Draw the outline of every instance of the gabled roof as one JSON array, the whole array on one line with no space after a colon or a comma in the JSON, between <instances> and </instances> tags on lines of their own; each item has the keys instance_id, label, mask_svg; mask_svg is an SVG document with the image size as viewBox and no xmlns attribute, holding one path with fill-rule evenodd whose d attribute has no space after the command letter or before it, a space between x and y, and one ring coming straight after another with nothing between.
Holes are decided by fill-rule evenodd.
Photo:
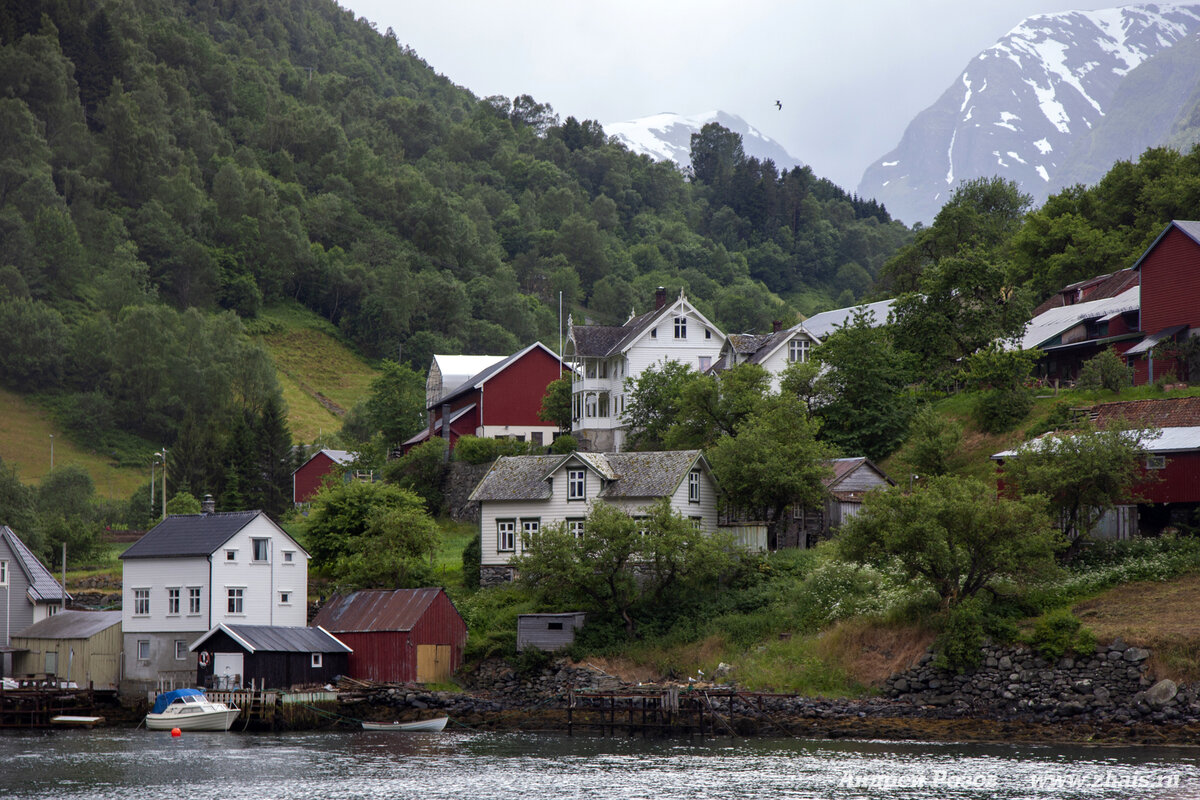
<instances>
[{"instance_id":1,"label":"gabled roof","mask_svg":"<svg viewBox=\"0 0 1200 800\"><path fill-rule=\"evenodd\" d=\"M217 512L205 514L171 515L157 525L131 546L121 555L120 559L146 558L207 557L259 516L263 517L285 537L292 538L260 510L232 512Z\"/></svg>"},{"instance_id":2,"label":"gabled roof","mask_svg":"<svg viewBox=\"0 0 1200 800\"><path fill-rule=\"evenodd\" d=\"M400 446L406 446L416 444L430 438L430 429L427 427L404 442ZM461 418L476 407L476 403L471 403L456 411L451 414L449 422L451 426ZM438 435L442 428L443 421L441 417L437 417L433 427L433 435Z\"/></svg>"},{"instance_id":3,"label":"gabled roof","mask_svg":"<svg viewBox=\"0 0 1200 800\"><path fill-rule=\"evenodd\" d=\"M1018 347L1023 350L1029 350L1042 345L1079 324L1091 320L1099 320L1140 309L1140 285L1135 285L1116 296L1051 308L1030 320L1018 345L1006 345L1011 349Z\"/></svg>"},{"instance_id":4,"label":"gabled roof","mask_svg":"<svg viewBox=\"0 0 1200 800\"><path fill-rule=\"evenodd\" d=\"M1123 421L1132 425L1155 428L1184 427L1200 426L1200 397L1181 397L1177 398L1152 399L1105 403L1094 406L1092 410L1095 423L1102 427L1118 421Z\"/></svg>"},{"instance_id":5,"label":"gabled roof","mask_svg":"<svg viewBox=\"0 0 1200 800\"><path fill-rule=\"evenodd\" d=\"M28 596L35 603L63 602L65 596L68 601L72 597L63 591L63 587L17 535L7 526L0 526L0 537L7 545L17 566L25 576L28 583Z\"/></svg>"},{"instance_id":6,"label":"gabled roof","mask_svg":"<svg viewBox=\"0 0 1200 800\"><path fill-rule=\"evenodd\" d=\"M874 315L874 327L882 326L887 323L890 310L894 300L890 299L881 301L822 312L811 316L804 320L805 330L822 340L839 327L844 326L852 320L855 311L861 307L866 309L869 315Z\"/></svg>"},{"instance_id":7,"label":"gabled roof","mask_svg":"<svg viewBox=\"0 0 1200 800\"><path fill-rule=\"evenodd\" d=\"M229 625L219 623L190 645L189 651L199 650L204 643L218 632L223 632L249 652L294 652L315 653L353 652L350 648L321 627L293 627L246 625Z\"/></svg>"},{"instance_id":8,"label":"gabled roof","mask_svg":"<svg viewBox=\"0 0 1200 800\"><path fill-rule=\"evenodd\" d=\"M674 302L665 304L659 309L637 316L632 316L622 326L602 326L569 324L568 338L574 343L575 353L580 356L595 357L611 356L626 350L651 328L664 318L677 315L681 309L693 314L719 337L723 338L724 334L689 302L682 291Z\"/></svg>"},{"instance_id":9,"label":"gabled roof","mask_svg":"<svg viewBox=\"0 0 1200 800\"><path fill-rule=\"evenodd\" d=\"M804 321L787 329L764 336L751 358L747 359L748 363L760 364L767 359L793 339L799 334L804 334L816 344L821 343L821 338L809 330Z\"/></svg>"},{"instance_id":10,"label":"gabled roof","mask_svg":"<svg viewBox=\"0 0 1200 800\"><path fill-rule=\"evenodd\" d=\"M1129 436L1138 435L1137 446L1147 453L1190 452L1200 450L1200 426L1188 426L1186 427L1172 427L1142 431L1130 431ZM1041 435L1014 448L993 454L990 458L994 460L1001 460L1020 456L1021 452L1027 448L1037 450L1047 447L1053 447L1056 440L1063 437L1073 437L1080 434L1069 432L1056 432L1052 431Z\"/></svg>"},{"instance_id":11,"label":"gabled roof","mask_svg":"<svg viewBox=\"0 0 1200 800\"><path fill-rule=\"evenodd\" d=\"M894 481L881 469L866 457L851 457L834 459L825 463L832 469L832 474L823 480L824 487L836 498L842 500L857 500L862 496L860 491L843 491L840 487L841 482L865 465L876 473L889 485L896 485Z\"/></svg>"},{"instance_id":12,"label":"gabled roof","mask_svg":"<svg viewBox=\"0 0 1200 800\"><path fill-rule=\"evenodd\" d=\"M432 361L437 365L442 377L442 388L444 392L449 392L454 390L464 381L490 366L504 360L506 356L498 355L449 355L435 354Z\"/></svg>"},{"instance_id":13,"label":"gabled roof","mask_svg":"<svg viewBox=\"0 0 1200 800\"><path fill-rule=\"evenodd\" d=\"M319 455L324 455L338 465L345 465L356 459L356 454L348 451L323 448L309 456L297 469L293 471L293 475L308 464Z\"/></svg>"},{"instance_id":14,"label":"gabled roof","mask_svg":"<svg viewBox=\"0 0 1200 800\"><path fill-rule=\"evenodd\" d=\"M1130 269L1140 270L1142 263L1172 229L1178 230L1196 243L1200 245L1200 221L1172 220L1147 248Z\"/></svg>"},{"instance_id":15,"label":"gabled roof","mask_svg":"<svg viewBox=\"0 0 1200 800\"><path fill-rule=\"evenodd\" d=\"M354 592L348 595L333 595L320 610L314 619L313 624L340 633L411 631L443 590L439 588L384 590L366 590Z\"/></svg>"},{"instance_id":16,"label":"gabled roof","mask_svg":"<svg viewBox=\"0 0 1200 800\"><path fill-rule=\"evenodd\" d=\"M1035 317L1051 309L1114 297L1126 291L1131 287L1140 285L1140 273L1132 268L1126 268L1113 273L1098 276L1071 284L1060 290L1037 307L1033 313ZM1077 298L1073 304L1065 301L1069 295Z\"/></svg>"},{"instance_id":17,"label":"gabled roof","mask_svg":"<svg viewBox=\"0 0 1200 800\"><path fill-rule=\"evenodd\" d=\"M14 637L50 639L85 639L122 622L122 611L97 611L63 610L20 631L13 633Z\"/></svg>"},{"instance_id":18,"label":"gabled roof","mask_svg":"<svg viewBox=\"0 0 1200 800\"><path fill-rule=\"evenodd\" d=\"M532 351L538 349L543 351L552 358L557 360L559 356L540 342L535 342L520 351L508 357L504 357L471 376L452 390L447 392L433 405L428 408L435 409L443 403L451 402L469 391L481 388L488 380L511 366Z\"/></svg>"},{"instance_id":19,"label":"gabled roof","mask_svg":"<svg viewBox=\"0 0 1200 800\"><path fill-rule=\"evenodd\" d=\"M509 501L550 499L552 492L549 478L569 462L574 461L586 466L605 480L606 486L596 495L601 498L645 498L669 496L678 488L690 470L697 465L710 473L707 462L699 450L680 451L629 452L621 453L575 453L565 456L516 456L499 458L468 498L473 501Z\"/></svg>"}]
</instances>

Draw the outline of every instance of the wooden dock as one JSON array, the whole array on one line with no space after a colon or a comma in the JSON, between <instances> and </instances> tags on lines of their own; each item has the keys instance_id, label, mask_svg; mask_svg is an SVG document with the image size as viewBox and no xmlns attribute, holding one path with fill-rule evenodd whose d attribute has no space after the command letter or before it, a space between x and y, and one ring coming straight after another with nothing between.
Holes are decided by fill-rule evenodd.
<instances>
[{"instance_id":1,"label":"wooden dock","mask_svg":"<svg viewBox=\"0 0 1200 800\"><path fill-rule=\"evenodd\" d=\"M39 685L22 685L15 689L0 688L0 728L46 728L55 726L54 717L95 717L97 692L90 686L86 689Z\"/></svg>"}]
</instances>

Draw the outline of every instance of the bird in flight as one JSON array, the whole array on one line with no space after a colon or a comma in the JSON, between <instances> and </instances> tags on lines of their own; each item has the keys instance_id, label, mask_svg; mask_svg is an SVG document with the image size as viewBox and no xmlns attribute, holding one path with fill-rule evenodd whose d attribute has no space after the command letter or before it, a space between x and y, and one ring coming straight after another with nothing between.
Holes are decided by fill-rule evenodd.
<instances>
[{"instance_id":1,"label":"bird in flight","mask_svg":"<svg viewBox=\"0 0 1200 800\"><path fill-rule=\"evenodd\" d=\"M780 100L777 100L776 103L777 109L781 110L782 108L782 104Z\"/></svg>"}]
</instances>

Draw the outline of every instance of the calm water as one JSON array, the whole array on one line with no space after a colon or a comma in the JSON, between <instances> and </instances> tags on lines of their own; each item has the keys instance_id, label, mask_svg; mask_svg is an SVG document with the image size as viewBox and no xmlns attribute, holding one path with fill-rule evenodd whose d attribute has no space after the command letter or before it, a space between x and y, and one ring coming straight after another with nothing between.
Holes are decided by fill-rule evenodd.
<instances>
[{"instance_id":1,"label":"calm water","mask_svg":"<svg viewBox=\"0 0 1200 800\"><path fill-rule=\"evenodd\" d=\"M301 800L347 800L397 798L464 800L574 798L670 800L676 798L894 798L1200 798L1200 751L1188 748L1105 748L779 740L651 741L505 733L394 734L357 732L272 735L186 734L175 740L168 734L140 729L0 734L0 798L110 798L192 800Z\"/></svg>"}]
</instances>

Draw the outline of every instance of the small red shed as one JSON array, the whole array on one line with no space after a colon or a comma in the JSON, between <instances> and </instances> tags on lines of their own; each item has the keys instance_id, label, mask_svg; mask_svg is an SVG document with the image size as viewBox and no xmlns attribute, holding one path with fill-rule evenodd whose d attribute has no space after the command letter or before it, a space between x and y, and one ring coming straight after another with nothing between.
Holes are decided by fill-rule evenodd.
<instances>
[{"instance_id":1,"label":"small red shed","mask_svg":"<svg viewBox=\"0 0 1200 800\"><path fill-rule=\"evenodd\" d=\"M354 454L342 450L322 449L309 458L306 462L293 472L293 503L298 506L311 501L312 497L318 492L324 483L326 476L342 468L353 460Z\"/></svg>"},{"instance_id":2,"label":"small red shed","mask_svg":"<svg viewBox=\"0 0 1200 800\"><path fill-rule=\"evenodd\" d=\"M311 623L330 632L351 648L348 672L355 679L382 682L446 682L461 664L467 636L467 625L443 589L438 588L391 590L364 590L345 595L334 595L321 609Z\"/></svg>"}]
</instances>

